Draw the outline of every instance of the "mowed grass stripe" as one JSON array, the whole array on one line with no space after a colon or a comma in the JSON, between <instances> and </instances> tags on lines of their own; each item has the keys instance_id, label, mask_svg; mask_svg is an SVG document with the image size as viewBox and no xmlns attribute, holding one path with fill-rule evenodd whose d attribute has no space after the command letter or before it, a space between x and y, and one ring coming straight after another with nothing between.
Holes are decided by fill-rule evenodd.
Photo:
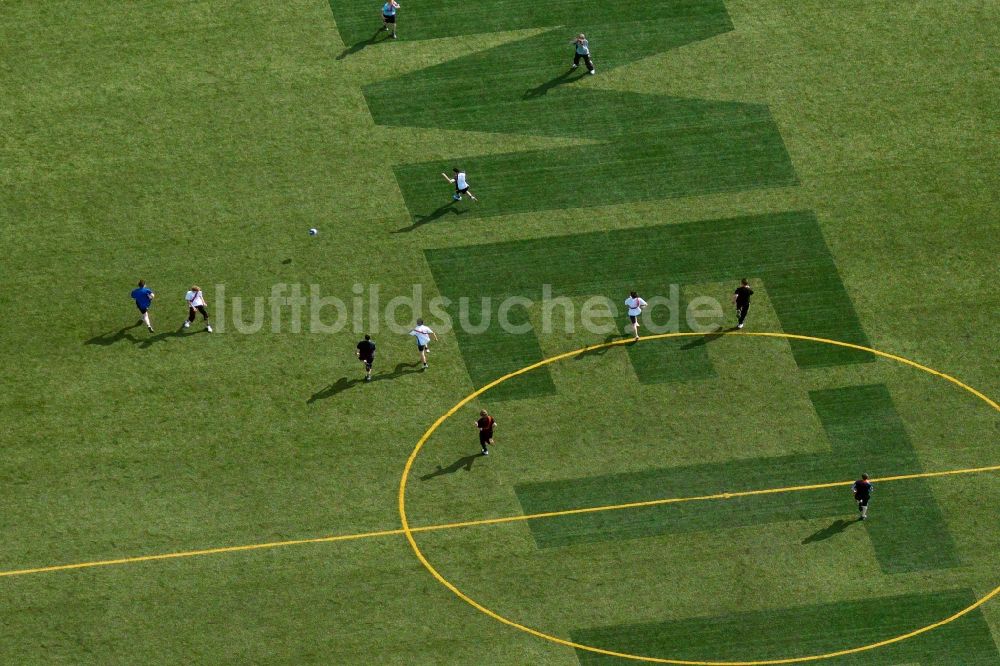
<instances>
[{"instance_id":1,"label":"mowed grass stripe","mask_svg":"<svg viewBox=\"0 0 1000 666\"><path fill-rule=\"evenodd\" d=\"M581 514L625 510L667 504L735 499L754 496L771 495L850 486L854 481L837 481L817 484L716 493L697 496L664 498L611 505L579 508L557 511L412 527L408 528L411 533L420 533L462 528L503 524ZM230 546L110 559L0 571L0 577L8 577L138 563L279 548L300 545L349 541L406 534L404 529L399 528L348 534ZM873 478L872 482L881 483L1000 471L1000 465Z\"/></svg>"},{"instance_id":2,"label":"mowed grass stripe","mask_svg":"<svg viewBox=\"0 0 1000 666\"><path fill-rule=\"evenodd\" d=\"M452 163L430 162L394 166L395 176L415 224L421 224L457 209L471 217L579 208L798 184L798 180L776 124L766 106L594 89L584 68L572 72L568 67L572 51L565 40L565 29L556 29L366 86L363 93L377 124L524 135L569 137L602 143L517 153L466 156L456 159L469 173L472 190L481 195L477 205L452 204L437 173ZM733 28L722 0L687 0L683 3L665 3L637 14L608 10L596 1L573 4L574 12L586 12L601 71L725 33ZM533 27L552 27L553 14L547 11L537 13ZM482 87L491 91L487 96L470 95L467 91ZM512 13L512 27L524 27Z\"/></svg>"},{"instance_id":3,"label":"mowed grass stripe","mask_svg":"<svg viewBox=\"0 0 1000 666\"><path fill-rule=\"evenodd\" d=\"M826 433L830 450L816 453L742 459L716 463L682 466L515 485L515 491L525 515L584 505L598 506L661 496L665 487L679 495L696 496L731 483L745 487L789 485L802 478L834 478L881 469L894 469L909 475L923 470L885 384L876 384L810 391L808 396ZM760 525L841 516L850 511L850 496L841 494L788 495L762 502L749 495L708 508L679 504L645 506L622 517L604 513L571 515L559 520L531 523L531 533L540 548ZM874 511L894 519L869 523L872 544L881 569L888 574L953 567L959 564L952 538L933 493L924 479L891 491L875 492Z\"/></svg>"},{"instance_id":4,"label":"mowed grass stripe","mask_svg":"<svg viewBox=\"0 0 1000 666\"><path fill-rule=\"evenodd\" d=\"M977 596L971 589L957 589L764 610L690 619L580 629L571 632L573 641L585 645L602 646L637 655L667 655L676 660L721 660L730 661L783 659L789 656L789 646L794 645L795 654L820 654L842 649L844 645L885 640L933 623L975 603ZM902 641L873 651L824 662L830 664L897 666L905 663L996 664L997 649L981 611L976 610L957 621L920 636L918 640ZM576 653L582 665L635 663L579 649Z\"/></svg>"},{"instance_id":5,"label":"mowed grass stripe","mask_svg":"<svg viewBox=\"0 0 1000 666\"><path fill-rule=\"evenodd\" d=\"M425 3L418 8L404 7L399 14L400 33L407 40L420 40L517 30L538 27L575 25L584 14L589 25L612 25L634 17L645 16L651 12L649 0L620 0L614 4L591 0L577 3L540 3L535 0L484 0L476 4L475 20L470 22L468 13L456 11L446 3ZM666 3L658 3L653 13L657 19L676 24L700 26L711 21L719 26L716 32L699 38L733 29L724 5L720 0L673 0ZM329 4L339 32L345 44L367 43L375 29L382 27L371 3L364 0L346 1L330 0ZM617 65L649 55L642 47L650 48L634 35L629 49L605 48L604 62ZM683 30L676 28L659 36L650 46L676 46L674 32L683 36L692 29ZM535 63L521 61L522 69L531 69ZM565 46L565 40L560 39L560 46ZM608 44L602 34L602 44Z\"/></svg>"},{"instance_id":6,"label":"mowed grass stripe","mask_svg":"<svg viewBox=\"0 0 1000 666\"><path fill-rule=\"evenodd\" d=\"M868 470L888 468L918 472L923 469L886 386L877 385L837 388L810 392L810 397L835 454L843 456L860 468L864 465L875 465ZM952 567L959 565L954 542L937 500L926 481L917 479L904 493L876 493L873 506L895 518L890 521L874 521L867 527L875 553L883 572L892 574Z\"/></svg>"},{"instance_id":7,"label":"mowed grass stripe","mask_svg":"<svg viewBox=\"0 0 1000 666\"><path fill-rule=\"evenodd\" d=\"M426 250L425 255L441 294L452 300L447 312L456 323L461 320L460 302L466 297L470 313L465 317L475 325L483 321L482 299L491 298L494 311L507 296L522 296L536 303L544 297L543 286L551 285L551 297L587 297L599 295L624 299L629 289L635 289L648 297L671 294L671 286L735 280L744 274L761 282L783 330L868 347L868 341L826 245L814 213L799 211L675 224ZM512 336L494 320L479 334L466 333L460 325L454 332L473 385L481 386L524 367L539 357L539 342L534 333ZM681 360L663 352L653 353L629 346L628 353L640 379L648 383L712 377L713 370L704 350L687 346ZM787 339L798 366L805 368L872 362L872 354L843 345L820 345L791 336ZM505 382L490 391L492 401L535 397L555 392L547 368L537 368L527 377ZM724 301L728 293L712 295Z\"/></svg>"}]
</instances>

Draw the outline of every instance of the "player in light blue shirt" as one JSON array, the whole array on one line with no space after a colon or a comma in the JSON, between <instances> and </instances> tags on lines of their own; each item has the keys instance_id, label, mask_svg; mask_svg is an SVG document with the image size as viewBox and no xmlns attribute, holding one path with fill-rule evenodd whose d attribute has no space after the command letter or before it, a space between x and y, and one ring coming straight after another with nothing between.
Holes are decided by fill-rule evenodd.
<instances>
[{"instance_id":1,"label":"player in light blue shirt","mask_svg":"<svg viewBox=\"0 0 1000 666\"><path fill-rule=\"evenodd\" d=\"M141 314L140 322L145 324L152 334L154 330L151 324L148 311L155 296L154 292L146 286L144 280L139 280L137 288L132 291L130 295L135 301L137 307Z\"/></svg>"},{"instance_id":2,"label":"player in light blue shirt","mask_svg":"<svg viewBox=\"0 0 1000 666\"><path fill-rule=\"evenodd\" d=\"M382 17L385 31L391 31L391 38L395 39L397 38L396 29L396 21L397 11L400 7L399 3L394 0L389 0L382 5Z\"/></svg>"},{"instance_id":3,"label":"player in light blue shirt","mask_svg":"<svg viewBox=\"0 0 1000 666\"><path fill-rule=\"evenodd\" d=\"M589 43L584 34L580 33L571 43L575 48L575 51L572 69L576 69L581 59L583 59L591 75L596 74L594 65L590 55Z\"/></svg>"}]
</instances>

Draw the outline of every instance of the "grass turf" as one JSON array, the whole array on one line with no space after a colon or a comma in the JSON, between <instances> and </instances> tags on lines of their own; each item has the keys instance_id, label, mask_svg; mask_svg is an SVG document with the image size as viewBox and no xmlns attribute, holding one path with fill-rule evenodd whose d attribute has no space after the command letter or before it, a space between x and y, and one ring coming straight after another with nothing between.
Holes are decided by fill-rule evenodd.
<instances>
[{"instance_id":1,"label":"grass turf","mask_svg":"<svg viewBox=\"0 0 1000 666\"><path fill-rule=\"evenodd\" d=\"M0 241L2 245L0 439L5 569L395 527L395 486L410 447L433 418L505 365L603 340L583 333L521 336L512 353L497 335L443 338L427 374L412 373L412 339L379 330L378 382L359 385L353 335L295 335L288 306L254 335L240 335L231 317L217 334L177 334L186 287L201 283L217 316L223 299L267 297L274 284L313 285L350 302L355 284L379 283L384 301L423 283L429 292L492 295L500 284L469 260L508 247L516 259L505 279L559 273L580 297L669 282L725 289L744 272L782 277L780 251L736 266L711 221L748 220L747 236L768 238L767 220L803 210L803 226L774 246L816 266L814 289L789 288L785 299L766 280L750 324L803 332L834 311L832 338L850 335L956 375L994 397L998 392L994 333L998 128L993 106L998 15L993 3L664 2L648 23L649 3L481 2L475 19L441 6L405 6L396 43L373 38L378 8L367 2L169 2L6 2L0 17ZM898 518L871 522L868 540L816 517L539 549L528 525L429 534L421 540L444 573L493 607L564 637L594 637L634 649L718 654L715 617L765 624L787 612L823 645L838 645L946 614L995 584L997 479L926 481L911 503L881 487L872 509ZM422 523L520 513L517 485L716 464L730 486L754 481L753 468L731 464L748 457L817 456L827 448L823 407L815 411L809 392L884 383L916 457L926 470L997 463L996 417L954 389L877 362L846 366L802 361L827 349L718 339L693 350L714 372L676 375L650 346L566 360L517 400L483 399L500 420L496 456L420 481L476 451L467 413L445 426L419 460L411 488L414 517ZM372 663L575 663L588 657L513 631L464 606L425 574L399 536L379 539L2 579L0 661L11 663L205 662ZM969 618L870 658L876 663L995 663L1000 617L993 602ZM959 566L895 574L875 531L904 528L932 542L950 533ZM458 159L486 194L483 211L433 213L449 196L438 174ZM564 76L570 36L582 29L590 35L600 74L577 81ZM604 251L629 234L653 240L671 256L632 268ZM136 328L127 293L139 276L157 290L154 337ZM887 600L866 631L838 618L869 596ZM680 643L625 627L690 628ZM791 636L775 645L749 644L758 654L795 652ZM619 171L650 174L631 190ZM590 124L575 115L574 99L593 111ZM742 428L730 417L734 404L746 406ZM635 367L665 369L643 379ZM792 262L784 284L801 278ZM903 552L890 562L913 569ZM543 165L559 179L532 174Z\"/></svg>"},{"instance_id":2,"label":"grass turf","mask_svg":"<svg viewBox=\"0 0 1000 666\"><path fill-rule=\"evenodd\" d=\"M471 292L469 321L490 322L482 310L485 304L498 310L500 299L517 294L536 301L547 284L553 296L614 295L624 299L630 289L661 295L669 293L669 285L721 280L728 274L752 274L763 283L784 330L863 345L867 342L811 213L794 213L644 228L428 251L428 260L441 293L451 299L450 313L454 321L460 321L461 297ZM480 385L537 360L537 344L530 335L512 336L496 321L484 331L470 334L457 327L455 334L474 382ZM700 376L711 372L700 347L688 347L680 357L639 351L630 352L639 376L649 382ZM802 368L869 361L870 355L845 348L792 341L792 346ZM529 396L550 388L544 385L535 387L526 378L498 390L502 395ZM688 330L685 316L678 316L679 330ZM709 294L724 303L729 292ZM661 312L658 324L667 325Z\"/></svg>"}]
</instances>

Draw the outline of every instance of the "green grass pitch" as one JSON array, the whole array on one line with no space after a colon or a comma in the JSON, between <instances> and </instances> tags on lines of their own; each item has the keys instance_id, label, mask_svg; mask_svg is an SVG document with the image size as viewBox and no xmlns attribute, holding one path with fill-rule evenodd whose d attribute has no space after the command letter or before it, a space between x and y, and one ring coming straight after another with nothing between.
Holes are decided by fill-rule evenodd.
<instances>
[{"instance_id":1,"label":"green grass pitch","mask_svg":"<svg viewBox=\"0 0 1000 666\"><path fill-rule=\"evenodd\" d=\"M542 359L621 337L626 324L621 312L610 332L545 327L542 299L546 294L579 312L591 298L676 293L682 310L706 296L727 306L707 323L731 327L730 293L744 275L756 290L746 332L783 332L838 340L890 352L955 377L997 401L1000 148L1000 4L988 1L704 0L482 0L478 3L402 0L396 41L381 29L378 0L135 0L0 0L0 536L0 664L640 664L530 635L471 607L431 576L399 531L398 489L407 458L426 429L459 400L492 380ZM1000 586L1000 471L879 482L864 524L845 486L574 513L578 509L899 475L1000 466L1000 417L986 402L941 378L883 357L805 340L710 334L589 350L512 379L473 400L439 427L414 461L405 489L408 521L418 527L556 512L556 516L419 532L413 536L439 575L493 613L563 641L632 655L698 662L746 662L823 654L883 642L951 617ZM1000 596L942 626L883 647L812 662L840 666L1000 665ZM483 325L443 333L422 373L411 336L392 331L377 314L418 287L421 302L447 298L439 313ZM182 329L185 290L203 285L217 330ZM152 335L140 326L128 293L142 276L156 292ZM354 356L358 327L373 333L380 352L368 385ZM472 420L485 407L499 422L492 455L480 458ZM455 201L439 173L465 167L479 202ZM598 73L569 69L573 35L589 37ZM486 316L510 296L530 298L507 313L528 332L514 335ZM337 306L316 312L312 292L344 302L344 330L328 334ZM200 554L189 551L355 535L359 538ZM33 569L168 554L185 556L29 573ZM271 293L303 302L269 303Z\"/></svg>"}]
</instances>

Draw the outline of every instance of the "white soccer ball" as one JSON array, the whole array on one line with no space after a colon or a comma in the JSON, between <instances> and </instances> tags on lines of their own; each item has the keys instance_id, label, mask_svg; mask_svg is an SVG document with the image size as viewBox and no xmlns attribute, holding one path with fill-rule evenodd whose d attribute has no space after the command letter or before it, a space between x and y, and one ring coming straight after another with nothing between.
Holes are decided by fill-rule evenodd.
<instances>
[{"instance_id":1,"label":"white soccer ball","mask_svg":"<svg viewBox=\"0 0 1000 666\"><path fill-rule=\"evenodd\" d=\"M310 236L315 236L318 234L318 230L315 228L310 228L308 233L309 233Z\"/></svg>"}]
</instances>

